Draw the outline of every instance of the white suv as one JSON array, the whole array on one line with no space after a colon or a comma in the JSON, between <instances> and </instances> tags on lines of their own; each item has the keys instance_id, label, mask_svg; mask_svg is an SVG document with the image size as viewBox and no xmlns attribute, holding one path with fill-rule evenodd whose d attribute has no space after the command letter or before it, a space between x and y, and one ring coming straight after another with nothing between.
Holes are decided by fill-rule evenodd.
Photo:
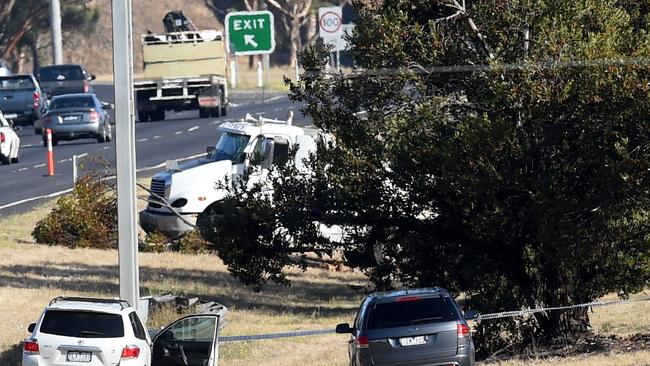
<instances>
[{"instance_id":1,"label":"white suv","mask_svg":"<svg viewBox=\"0 0 650 366\"><path fill-rule=\"evenodd\" d=\"M117 366L172 366L176 365L193 366L214 366L218 357L217 336L219 316L214 314L188 316L177 320L158 333L152 341L136 311L125 300L114 300L83 298L58 297L52 300L44 310L37 323L30 324L29 329L31 336L25 340L23 349L22 366Z\"/></svg>"}]
</instances>

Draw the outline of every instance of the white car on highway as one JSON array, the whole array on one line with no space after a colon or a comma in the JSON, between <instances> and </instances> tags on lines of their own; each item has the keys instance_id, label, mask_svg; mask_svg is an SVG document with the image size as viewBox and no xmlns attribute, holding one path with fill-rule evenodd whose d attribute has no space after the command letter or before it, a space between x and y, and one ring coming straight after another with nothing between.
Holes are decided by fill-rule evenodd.
<instances>
[{"instance_id":1,"label":"white car on highway","mask_svg":"<svg viewBox=\"0 0 650 366\"><path fill-rule=\"evenodd\" d=\"M13 123L9 123L1 111L0 113L0 163L7 165L13 163L17 163L19 160L20 139L15 132L13 128Z\"/></svg>"},{"instance_id":2,"label":"white car on highway","mask_svg":"<svg viewBox=\"0 0 650 366\"><path fill-rule=\"evenodd\" d=\"M25 341L23 347L22 366L66 366L77 365L100 366L167 366L171 365L198 366L214 366L218 357L217 334L219 316L215 314L205 314L188 316L177 320L156 334L152 340L137 312L125 300L108 300L104 299L59 297L52 300L45 309L37 322L29 325L30 336Z\"/></svg>"}]
</instances>

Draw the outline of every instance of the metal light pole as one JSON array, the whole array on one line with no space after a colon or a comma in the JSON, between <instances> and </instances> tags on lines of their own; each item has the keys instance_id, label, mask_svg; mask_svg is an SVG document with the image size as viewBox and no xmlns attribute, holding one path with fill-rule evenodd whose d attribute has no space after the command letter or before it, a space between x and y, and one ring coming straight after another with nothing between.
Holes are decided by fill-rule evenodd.
<instances>
[{"instance_id":1,"label":"metal light pole","mask_svg":"<svg viewBox=\"0 0 650 366\"><path fill-rule=\"evenodd\" d=\"M135 127L133 97L132 23L131 0L112 0L113 53L115 102L117 181L118 211L118 220L120 291L120 297L139 310L139 278L138 255L138 235L136 213L136 170L135 147Z\"/></svg>"},{"instance_id":2,"label":"metal light pole","mask_svg":"<svg viewBox=\"0 0 650 366\"><path fill-rule=\"evenodd\" d=\"M61 23L61 18L60 5L59 0L50 0L50 22L52 38L53 50L54 64L62 64L63 62L62 46Z\"/></svg>"}]
</instances>

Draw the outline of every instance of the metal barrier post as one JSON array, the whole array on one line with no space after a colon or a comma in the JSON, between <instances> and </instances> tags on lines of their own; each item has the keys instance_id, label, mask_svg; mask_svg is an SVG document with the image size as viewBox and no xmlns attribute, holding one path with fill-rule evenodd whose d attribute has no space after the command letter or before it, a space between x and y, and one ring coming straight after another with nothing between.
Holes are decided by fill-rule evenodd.
<instances>
[{"instance_id":1,"label":"metal barrier post","mask_svg":"<svg viewBox=\"0 0 650 366\"><path fill-rule=\"evenodd\" d=\"M52 144L52 133L51 129L46 129L47 149L47 156L48 172L48 176L53 176L54 174L54 160Z\"/></svg>"}]
</instances>

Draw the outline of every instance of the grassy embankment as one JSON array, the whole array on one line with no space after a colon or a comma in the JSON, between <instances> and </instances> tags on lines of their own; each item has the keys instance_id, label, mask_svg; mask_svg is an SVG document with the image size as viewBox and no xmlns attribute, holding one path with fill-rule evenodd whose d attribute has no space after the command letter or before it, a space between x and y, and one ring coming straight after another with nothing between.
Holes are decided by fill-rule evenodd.
<instances>
[{"instance_id":1,"label":"grassy embankment","mask_svg":"<svg viewBox=\"0 0 650 366\"><path fill-rule=\"evenodd\" d=\"M352 322L356 308L362 296L348 285L366 285L364 276L358 273L329 272L321 269L311 269L306 272L290 271L291 287L268 286L262 292L255 292L241 285L229 275L223 263L214 255L184 255L172 253L142 253L140 257L140 278L142 295L168 292L198 296L219 301L229 307L228 324L225 328L223 335L233 335L329 328L340 322ZM51 298L63 295L98 296L108 297L117 296L119 292L118 281L117 252L42 246L33 243L30 233L36 222L54 206L51 202L31 212L0 219L0 323L4 326L0 337L0 364L6 366L19 365L20 342L27 334L26 328L29 323L35 321L45 305ZM346 338L340 334L267 341L226 343L222 345L220 365L233 366L257 364L262 365L347 365ZM593 309L591 316L596 331L603 334L624 335L650 331L650 302ZM510 361L498 364L505 366L530 364L545 365L650 365L650 351L623 354L605 354L532 362ZM177 315L171 310L157 315L148 325L155 326L173 320Z\"/></svg>"}]
</instances>

